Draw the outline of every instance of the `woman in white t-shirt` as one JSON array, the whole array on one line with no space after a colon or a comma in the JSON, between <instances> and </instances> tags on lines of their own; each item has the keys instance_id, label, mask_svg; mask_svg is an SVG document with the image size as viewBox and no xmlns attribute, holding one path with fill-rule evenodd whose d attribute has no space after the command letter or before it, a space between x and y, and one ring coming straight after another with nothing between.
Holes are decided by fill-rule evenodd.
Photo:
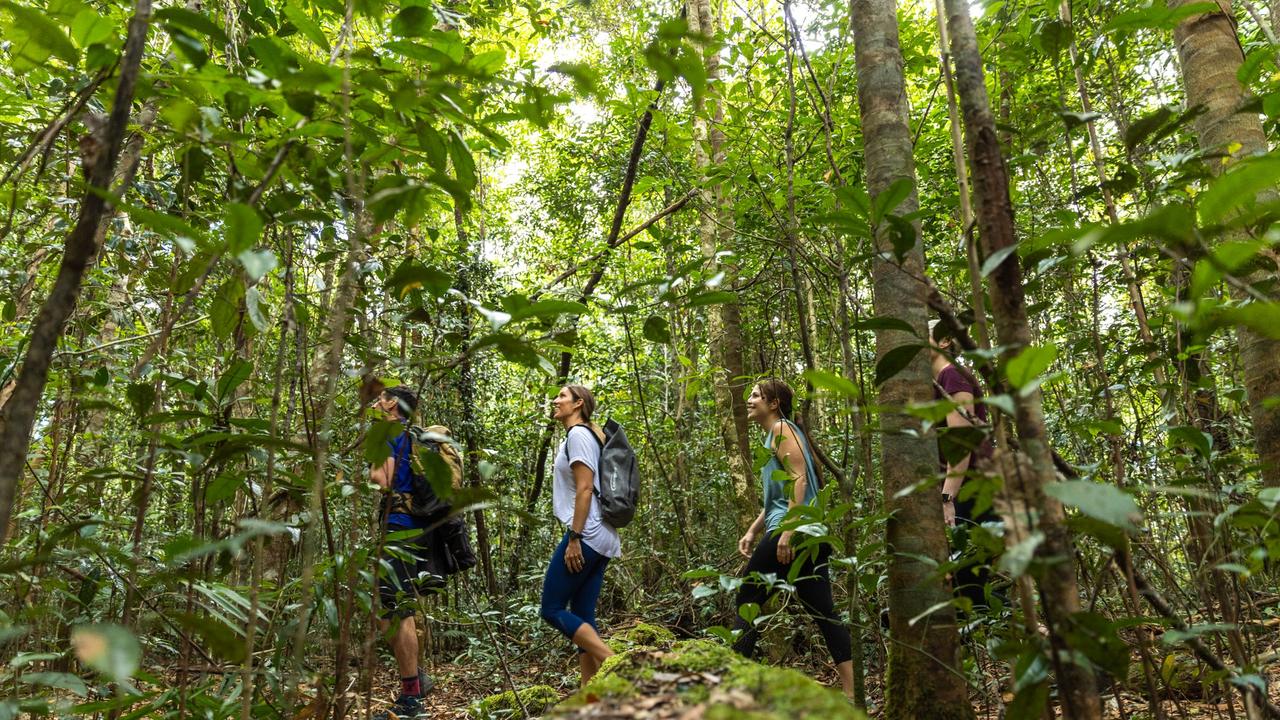
<instances>
[{"instance_id":1,"label":"woman in white t-shirt","mask_svg":"<svg viewBox=\"0 0 1280 720\"><path fill-rule=\"evenodd\" d=\"M614 654L597 634L595 611L608 562L622 554L618 532L603 521L595 491L599 460L604 441L603 432L590 421L596 402L590 390L580 385L566 385L552 401L554 418L566 427L566 437L557 450L553 467L552 497L555 516L567 529L547 568L541 599L541 617L572 641L578 647L582 684L589 682L605 659Z\"/></svg>"}]
</instances>

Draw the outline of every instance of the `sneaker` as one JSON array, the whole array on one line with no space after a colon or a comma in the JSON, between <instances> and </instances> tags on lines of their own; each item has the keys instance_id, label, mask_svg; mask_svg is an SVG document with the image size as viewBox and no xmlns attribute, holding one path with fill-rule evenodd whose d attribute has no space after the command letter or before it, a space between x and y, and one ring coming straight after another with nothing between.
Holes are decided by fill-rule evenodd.
<instances>
[{"instance_id":1,"label":"sneaker","mask_svg":"<svg viewBox=\"0 0 1280 720\"><path fill-rule=\"evenodd\" d=\"M418 673L420 684L420 692L421 696L425 696L434 689L436 685L435 681L420 668Z\"/></svg>"},{"instance_id":2,"label":"sneaker","mask_svg":"<svg viewBox=\"0 0 1280 720\"><path fill-rule=\"evenodd\" d=\"M374 720L425 720L427 716L420 697L414 696L400 695L389 710L373 714Z\"/></svg>"}]
</instances>

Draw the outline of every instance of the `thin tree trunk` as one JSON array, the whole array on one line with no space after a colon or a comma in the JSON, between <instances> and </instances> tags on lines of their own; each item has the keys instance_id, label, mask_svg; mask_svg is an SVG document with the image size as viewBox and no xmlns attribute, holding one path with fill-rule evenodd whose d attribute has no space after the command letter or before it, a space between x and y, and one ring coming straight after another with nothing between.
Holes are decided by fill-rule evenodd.
<instances>
[{"instance_id":1,"label":"thin tree trunk","mask_svg":"<svg viewBox=\"0 0 1280 720\"><path fill-rule=\"evenodd\" d=\"M973 718L965 680L959 669L959 638L949 588L935 569L949 554L941 503L934 491L901 492L938 473L936 446L921 430L920 420L898 410L881 412L883 493L889 516L887 528L890 636L885 707L887 719ZM895 0L852 0L851 9L857 71L858 100L863 128L868 190L874 199L899 181L915 182L913 152ZM874 305L878 317L892 317L909 323L916 334L894 329L876 330L877 358L927 336L926 286L922 283L923 253L918 224L915 228L915 243L897 263L886 223L876 229L876 256L872 266ZM880 386L879 406L898 409L933 399L928 353L920 351L908 366ZM892 213L909 214L919 206L914 190Z\"/></svg>"},{"instance_id":2,"label":"thin tree trunk","mask_svg":"<svg viewBox=\"0 0 1280 720\"><path fill-rule=\"evenodd\" d=\"M753 465L745 403L745 378L740 304L736 300L707 309L707 339L718 379L713 385L717 422L728 461L739 528L744 530L758 512L759 499L751 469ZM724 105L720 75L720 45L712 41L707 47L704 58L708 89L703 107L694 109L694 166L704 173L725 162ZM699 230L700 247L704 257L713 258L734 246L734 219L730 198L718 180L701 187L702 213ZM712 39L718 33L718 24L708 0L690 0L687 11L691 31ZM724 286L733 288L737 275L735 263L726 263Z\"/></svg>"},{"instance_id":3,"label":"thin tree trunk","mask_svg":"<svg viewBox=\"0 0 1280 720\"><path fill-rule=\"evenodd\" d=\"M1016 424L1021 448L1029 460L1029 470L1012 489L1026 507L1039 513L1039 527L1046 539L1037 549L1037 556L1054 560L1045 571L1039 582L1065 717L1095 720L1101 718L1101 704L1092 670L1074 662L1061 661L1075 650L1066 639L1075 615L1080 609L1072 542L1061 504L1044 493L1044 487L1055 480L1054 464L1047 438L1040 391L1016 393ZM956 80L965 122L965 133L973 174L980 237L987 257L1016 245L1013 210L1009 194L1008 177L986 91L981 58L967 0L945 0L956 68ZM991 291L992 305L1000 346L1020 350L1031 345L1031 331L1027 318L1021 268L1017 253L1012 253L994 270Z\"/></svg>"},{"instance_id":4,"label":"thin tree trunk","mask_svg":"<svg viewBox=\"0 0 1280 720\"><path fill-rule=\"evenodd\" d=\"M1189 107L1203 106L1205 112L1196 118L1195 127L1201 148L1206 151L1230 151L1234 146L1233 158L1266 151L1269 145L1259 116L1255 111L1239 111L1249 97L1237 78L1243 55L1228 0L1219 0L1224 10L1187 17L1175 28L1174 37ZM1269 400L1280 397L1280 341L1246 327L1239 327L1238 336L1247 398L1253 422L1255 443L1261 464L1264 484L1280 487L1280 404L1268 405ZM1267 280L1271 274L1259 269L1244 279L1249 285ZM1208 163L1215 173L1224 171L1229 165L1215 161ZM1170 7L1176 8L1193 4L1193 0L1170 0ZM1232 294L1239 300L1246 298L1240 288L1232 287Z\"/></svg>"},{"instance_id":5,"label":"thin tree trunk","mask_svg":"<svg viewBox=\"0 0 1280 720\"><path fill-rule=\"evenodd\" d=\"M120 80L115 93L111 113L102 136L91 138L98 154L86 171L89 189L82 198L76 224L66 239L57 278L51 291L32 325L30 342L12 395L0 413L0 528L8 528L17 483L26 461L32 429L49 372L52 357L67 320L75 308L83 279L99 248L95 241L102 218L110 208L104 193L110 188L129 118L151 17L152 0L137 0L128 31L120 66Z\"/></svg>"},{"instance_id":6,"label":"thin tree trunk","mask_svg":"<svg viewBox=\"0 0 1280 720\"><path fill-rule=\"evenodd\" d=\"M482 479L479 471L480 453L480 423L475 405L475 380L471 356L469 352L463 359L459 368L459 399L462 406L462 424L461 433L466 457L467 485L474 488L482 485ZM490 540L483 509L477 507L473 513L477 544L489 600L493 601L497 597L498 587L492 560ZM464 270L459 273L457 290L465 296L472 294L470 276L476 260L465 225L461 208L455 202L454 219L459 251L464 259ZM466 303L459 303L462 326L462 347L470 346L473 331L470 309Z\"/></svg>"},{"instance_id":7,"label":"thin tree trunk","mask_svg":"<svg viewBox=\"0 0 1280 720\"><path fill-rule=\"evenodd\" d=\"M947 31L943 0L935 0L936 19L939 33L940 61L947 100L948 117L953 153L953 164L957 181L961 226L960 239L965 249L969 272L971 301L979 347L990 348L990 335L987 325L985 295L981 287L980 261L974 225L968 168L966 160L960 115L955 90L949 37Z\"/></svg>"}]
</instances>

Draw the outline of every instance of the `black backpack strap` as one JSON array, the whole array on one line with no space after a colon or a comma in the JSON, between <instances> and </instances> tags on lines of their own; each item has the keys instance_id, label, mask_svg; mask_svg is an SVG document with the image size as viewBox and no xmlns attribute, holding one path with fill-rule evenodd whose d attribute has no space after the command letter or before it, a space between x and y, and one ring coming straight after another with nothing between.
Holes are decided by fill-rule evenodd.
<instances>
[{"instance_id":1,"label":"black backpack strap","mask_svg":"<svg viewBox=\"0 0 1280 720\"><path fill-rule=\"evenodd\" d=\"M580 423L569 428L567 432L566 436L574 429L581 427L586 429L599 446L603 449L604 443L596 434L593 428L588 423Z\"/></svg>"}]
</instances>

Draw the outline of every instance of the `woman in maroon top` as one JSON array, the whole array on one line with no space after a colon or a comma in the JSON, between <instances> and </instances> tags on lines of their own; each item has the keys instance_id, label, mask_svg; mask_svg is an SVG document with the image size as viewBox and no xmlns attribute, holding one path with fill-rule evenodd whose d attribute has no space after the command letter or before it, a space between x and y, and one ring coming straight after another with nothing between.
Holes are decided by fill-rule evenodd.
<instances>
[{"instance_id":1,"label":"woman in maroon top","mask_svg":"<svg viewBox=\"0 0 1280 720\"><path fill-rule=\"evenodd\" d=\"M951 340L947 330L935 320L929 323L935 399L948 399L956 405L940 425L947 428L970 427L986 427L988 423L987 406L980 402L983 396L979 382L969 370L951 360ZM987 436L974 451L954 462L948 462L940 450L939 456L945 475L941 491L945 521L949 527L964 529L999 520L999 516L989 508L975 515L975 498L958 498L968 470L980 468L984 461L992 456L993 447ZM958 569L953 578L957 593L970 599L974 606L987 606L984 587L991 576L984 558ZM963 547L967 536L952 539L958 547Z\"/></svg>"}]
</instances>

